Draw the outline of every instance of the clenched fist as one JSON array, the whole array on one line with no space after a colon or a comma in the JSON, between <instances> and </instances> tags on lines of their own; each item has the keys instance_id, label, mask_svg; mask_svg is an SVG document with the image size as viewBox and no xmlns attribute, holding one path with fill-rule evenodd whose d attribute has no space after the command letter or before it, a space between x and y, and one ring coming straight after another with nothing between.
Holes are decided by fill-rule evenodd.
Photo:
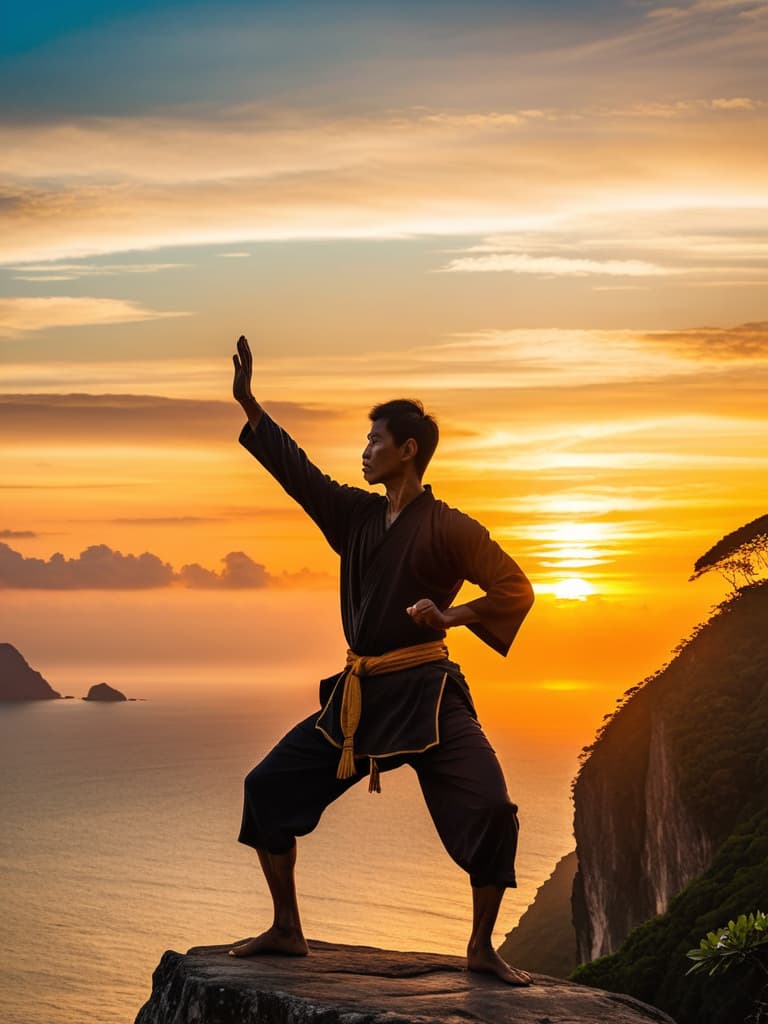
<instances>
[{"instance_id":1,"label":"clenched fist","mask_svg":"<svg viewBox=\"0 0 768 1024\"><path fill-rule=\"evenodd\" d=\"M418 625L435 629L448 629L451 623L448 618L435 604L431 599L424 598L419 600L413 605L406 609L408 613Z\"/></svg>"}]
</instances>

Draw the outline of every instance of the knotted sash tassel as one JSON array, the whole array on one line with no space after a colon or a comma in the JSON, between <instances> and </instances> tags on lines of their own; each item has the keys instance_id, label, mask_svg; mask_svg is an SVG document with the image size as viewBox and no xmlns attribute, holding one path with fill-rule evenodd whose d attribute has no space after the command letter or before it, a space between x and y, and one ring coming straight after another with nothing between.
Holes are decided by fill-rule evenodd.
<instances>
[{"instance_id":1,"label":"knotted sash tassel","mask_svg":"<svg viewBox=\"0 0 768 1024\"><path fill-rule=\"evenodd\" d=\"M361 659L358 659L358 664L349 668L344 683L340 721L344 739L342 751L337 770L337 778L341 780L351 778L356 772L354 761L354 735L360 720L361 712L361 690L359 674Z\"/></svg>"},{"instance_id":2,"label":"knotted sash tassel","mask_svg":"<svg viewBox=\"0 0 768 1024\"><path fill-rule=\"evenodd\" d=\"M354 759L353 739L350 737L344 741L343 747L336 774L337 779L343 780L351 777L356 774Z\"/></svg>"},{"instance_id":3,"label":"knotted sash tassel","mask_svg":"<svg viewBox=\"0 0 768 1024\"><path fill-rule=\"evenodd\" d=\"M381 793L380 772L377 762L372 756L370 760L369 793Z\"/></svg>"}]
</instances>

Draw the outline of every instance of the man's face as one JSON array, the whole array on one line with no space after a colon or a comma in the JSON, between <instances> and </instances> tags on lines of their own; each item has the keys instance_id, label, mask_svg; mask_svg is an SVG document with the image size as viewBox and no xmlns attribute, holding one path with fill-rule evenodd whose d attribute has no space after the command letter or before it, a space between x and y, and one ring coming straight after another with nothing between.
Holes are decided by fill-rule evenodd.
<instances>
[{"instance_id":1,"label":"man's face","mask_svg":"<svg viewBox=\"0 0 768 1024\"><path fill-rule=\"evenodd\" d=\"M369 485L383 483L392 478L402 474L404 467L402 456L402 446L397 445L387 427L385 420L380 419L373 422L367 437L367 444L362 454L363 476Z\"/></svg>"}]
</instances>

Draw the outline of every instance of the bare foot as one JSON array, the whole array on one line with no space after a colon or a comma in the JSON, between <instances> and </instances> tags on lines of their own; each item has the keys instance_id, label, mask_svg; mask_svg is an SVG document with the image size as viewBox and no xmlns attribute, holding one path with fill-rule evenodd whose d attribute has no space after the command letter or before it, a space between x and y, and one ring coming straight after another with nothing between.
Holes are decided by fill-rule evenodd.
<instances>
[{"instance_id":1,"label":"bare foot","mask_svg":"<svg viewBox=\"0 0 768 1024\"><path fill-rule=\"evenodd\" d=\"M228 950L229 955L239 957L246 957L254 955L275 953L292 956L306 956L309 951L306 941L300 932L283 931L273 926L257 937L244 940Z\"/></svg>"},{"instance_id":2,"label":"bare foot","mask_svg":"<svg viewBox=\"0 0 768 1024\"><path fill-rule=\"evenodd\" d=\"M492 948L482 948L475 950L468 950L467 959L467 970L475 972L495 974L499 979L507 984L518 986L529 986L532 982L531 975L525 971L512 967Z\"/></svg>"}]
</instances>

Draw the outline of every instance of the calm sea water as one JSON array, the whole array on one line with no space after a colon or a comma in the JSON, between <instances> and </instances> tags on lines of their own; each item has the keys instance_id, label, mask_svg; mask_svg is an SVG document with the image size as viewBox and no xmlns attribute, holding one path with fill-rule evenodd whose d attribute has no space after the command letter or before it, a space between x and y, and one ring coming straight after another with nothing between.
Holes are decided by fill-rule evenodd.
<instances>
[{"instance_id":1,"label":"calm sea water","mask_svg":"<svg viewBox=\"0 0 768 1024\"><path fill-rule=\"evenodd\" d=\"M294 722L313 708L292 698L279 701L223 687L214 695L97 705L79 700L0 705L0 874L3 946L0 962L0 1021L4 1024L130 1024L151 990L151 973L164 950L227 942L255 933L270 922L269 901L252 852L236 842L241 810L242 777ZM413 772L407 767L383 777L383 794L372 797L363 783L329 808L316 833L300 842L298 876L305 930L309 938L462 954L471 910L467 878L444 853L424 807ZM496 940L514 925L560 856L572 848L569 784L576 767L575 749L543 745L513 730L486 728L503 764L510 793L520 806L519 888L506 895Z\"/></svg>"}]
</instances>

